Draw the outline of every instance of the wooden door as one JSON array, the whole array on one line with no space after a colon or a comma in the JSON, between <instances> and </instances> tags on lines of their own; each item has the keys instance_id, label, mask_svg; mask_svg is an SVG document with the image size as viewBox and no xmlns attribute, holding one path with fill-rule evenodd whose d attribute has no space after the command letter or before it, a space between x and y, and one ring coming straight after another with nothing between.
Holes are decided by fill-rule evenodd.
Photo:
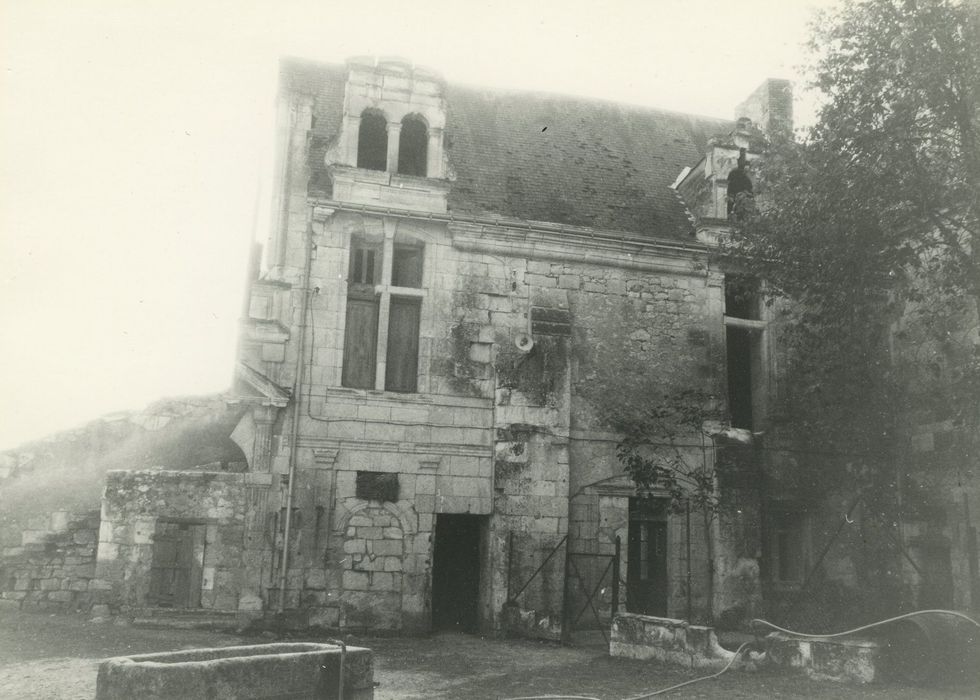
<instances>
[{"instance_id":1,"label":"wooden door","mask_svg":"<svg viewBox=\"0 0 980 700\"><path fill-rule=\"evenodd\" d=\"M190 608L199 607L201 602L202 568L204 540L204 525L169 521L158 521L155 529L148 604L161 607Z\"/></svg>"},{"instance_id":2,"label":"wooden door","mask_svg":"<svg viewBox=\"0 0 980 700\"><path fill-rule=\"evenodd\" d=\"M627 607L630 612L656 616L666 616L668 595L667 556L667 526L665 505L650 499L631 499L627 556Z\"/></svg>"}]
</instances>

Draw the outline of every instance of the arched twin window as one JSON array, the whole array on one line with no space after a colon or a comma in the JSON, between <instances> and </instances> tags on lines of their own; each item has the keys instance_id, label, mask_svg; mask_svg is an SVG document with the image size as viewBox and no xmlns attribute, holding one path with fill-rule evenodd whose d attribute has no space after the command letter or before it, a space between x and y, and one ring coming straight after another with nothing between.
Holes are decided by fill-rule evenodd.
<instances>
[{"instance_id":1,"label":"arched twin window","mask_svg":"<svg viewBox=\"0 0 980 700\"><path fill-rule=\"evenodd\" d=\"M378 110L369 107L362 113L359 128L357 158L357 168L383 171L387 170L388 132L386 117ZM419 115L409 115L402 119L398 149L397 173L402 174L423 177L427 175L428 130L425 122Z\"/></svg>"}]
</instances>

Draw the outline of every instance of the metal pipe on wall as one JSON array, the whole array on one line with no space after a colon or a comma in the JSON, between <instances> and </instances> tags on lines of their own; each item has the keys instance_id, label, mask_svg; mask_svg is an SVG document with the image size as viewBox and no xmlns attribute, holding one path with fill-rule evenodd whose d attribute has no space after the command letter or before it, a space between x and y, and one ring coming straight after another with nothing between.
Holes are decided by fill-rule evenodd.
<instances>
[{"instance_id":1,"label":"metal pipe on wall","mask_svg":"<svg viewBox=\"0 0 980 700\"><path fill-rule=\"evenodd\" d=\"M292 517L292 505L294 493L297 458L297 446L299 426L302 384L304 373L304 357L307 317L309 302L309 285L312 262L312 206L307 216L304 250L305 254L304 273L301 288L301 307L299 333L297 341L296 368L292 396L293 406L287 486L287 492L284 527L282 564L280 570L279 594L277 610L280 614L284 612L285 605Z\"/></svg>"}]
</instances>

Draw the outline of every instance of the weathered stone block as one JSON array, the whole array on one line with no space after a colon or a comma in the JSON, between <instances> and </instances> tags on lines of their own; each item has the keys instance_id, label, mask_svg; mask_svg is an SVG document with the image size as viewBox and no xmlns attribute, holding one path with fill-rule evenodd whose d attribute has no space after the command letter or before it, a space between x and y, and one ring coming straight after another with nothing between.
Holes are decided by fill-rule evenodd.
<instances>
[{"instance_id":1,"label":"weathered stone block","mask_svg":"<svg viewBox=\"0 0 980 700\"><path fill-rule=\"evenodd\" d=\"M396 575L391 573L383 572L380 571L371 573L371 580L370 589L374 590L387 591L396 590Z\"/></svg>"},{"instance_id":2,"label":"weathered stone block","mask_svg":"<svg viewBox=\"0 0 980 700\"><path fill-rule=\"evenodd\" d=\"M360 591L368 590L369 586L369 574L365 572L353 571L344 571L342 577L342 587L347 590Z\"/></svg>"},{"instance_id":3,"label":"weathered stone block","mask_svg":"<svg viewBox=\"0 0 980 700\"><path fill-rule=\"evenodd\" d=\"M694 668L721 668L728 664L734 656L734 652L723 649L719 644L712 628L693 625L681 620L640 615L629 613L619 613L614 617L610 637L610 655L638 659L655 659Z\"/></svg>"},{"instance_id":4,"label":"weathered stone block","mask_svg":"<svg viewBox=\"0 0 980 700\"><path fill-rule=\"evenodd\" d=\"M535 287L548 287L557 288L558 284L558 280L557 277L551 276L547 276L540 274L534 274L530 273L525 276L525 281L527 285Z\"/></svg>"},{"instance_id":5,"label":"weathered stone block","mask_svg":"<svg viewBox=\"0 0 980 700\"><path fill-rule=\"evenodd\" d=\"M366 552L366 544L364 539L357 538L346 540L343 545L343 552L350 554L360 554Z\"/></svg>"},{"instance_id":6,"label":"weathered stone block","mask_svg":"<svg viewBox=\"0 0 980 700\"><path fill-rule=\"evenodd\" d=\"M396 555L401 555L403 548L402 542L399 540L376 540L371 543L371 549L374 554L379 556Z\"/></svg>"}]
</instances>

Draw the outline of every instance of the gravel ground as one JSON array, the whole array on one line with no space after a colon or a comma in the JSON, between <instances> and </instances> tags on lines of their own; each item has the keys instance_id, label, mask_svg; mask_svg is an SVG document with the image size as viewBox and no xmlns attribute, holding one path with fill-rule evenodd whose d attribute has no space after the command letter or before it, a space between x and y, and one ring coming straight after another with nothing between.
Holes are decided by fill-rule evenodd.
<instances>
[{"instance_id":1,"label":"gravel ground","mask_svg":"<svg viewBox=\"0 0 980 700\"><path fill-rule=\"evenodd\" d=\"M356 638L349 641L375 649L376 700L413 699L447 699L497 700L522 696L568 693L616 700L663 688L703 674L654 663L608 657L602 645L593 642L571 647L524 641L499 640L452 634L441 634L423 638ZM107 623L94 623L78 617L40 615L0 610L0 698L14 700L91 700L94 696L97 665L104 657L190 648L268 642L273 640L200 631L138 628ZM927 700L980 697L977 687L905 688L883 685L860 687L816 682L784 674L735 672L670 693L669 697L706 698L921 698Z\"/></svg>"}]
</instances>

